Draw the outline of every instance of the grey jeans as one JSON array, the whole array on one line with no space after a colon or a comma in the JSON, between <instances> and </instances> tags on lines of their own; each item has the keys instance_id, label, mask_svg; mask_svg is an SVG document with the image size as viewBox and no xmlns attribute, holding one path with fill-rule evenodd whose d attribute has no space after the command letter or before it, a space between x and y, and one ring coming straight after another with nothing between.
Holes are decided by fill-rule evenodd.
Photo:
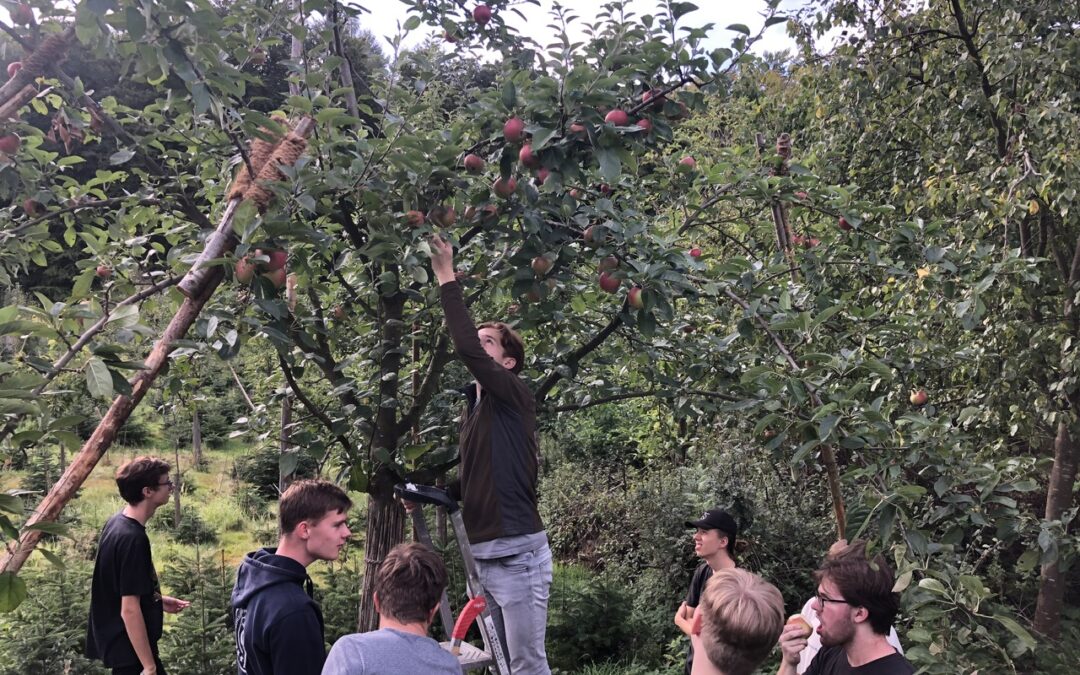
<instances>
[{"instance_id":1,"label":"grey jeans","mask_svg":"<svg viewBox=\"0 0 1080 675\"><path fill-rule=\"evenodd\" d=\"M481 582L485 588L493 618L509 654L511 673L515 675L550 675L545 646L547 609L553 569L551 549L546 544L538 549L502 558L476 561Z\"/></svg>"}]
</instances>

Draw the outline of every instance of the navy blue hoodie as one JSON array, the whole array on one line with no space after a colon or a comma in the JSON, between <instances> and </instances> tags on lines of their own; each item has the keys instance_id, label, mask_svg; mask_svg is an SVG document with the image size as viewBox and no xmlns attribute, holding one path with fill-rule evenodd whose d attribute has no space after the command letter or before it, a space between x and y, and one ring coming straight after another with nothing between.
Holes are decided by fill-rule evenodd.
<instances>
[{"instance_id":1,"label":"navy blue hoodie","mask_svg":"<svg viewBox=\"0 0 1080 675\"><path fill-rule=\"evenodd\" d=\"M276 548L264 548L246 555L240 567L231 598L231 616L235 632L238 675L320 675L326 657L323 620L320 608L312 597L312 582L304 567L292 558L276 555Z\"/></svg>"}]
</instances>

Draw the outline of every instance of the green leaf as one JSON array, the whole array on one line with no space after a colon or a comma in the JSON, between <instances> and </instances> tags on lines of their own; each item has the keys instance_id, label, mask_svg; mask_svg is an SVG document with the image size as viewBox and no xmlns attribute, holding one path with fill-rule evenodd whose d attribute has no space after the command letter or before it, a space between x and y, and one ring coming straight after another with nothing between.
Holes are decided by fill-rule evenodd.
<instances>
[{"instance_id":1,"label":"green leaf","mask_svg":"<svg viewBox=\"0 0 1080 675\"><path fill-rule=\"evenodd\" d=\"M698 6L689 2L675 2L671 4L672 19L677 21L682 17L698 9Z\"/></svg>"},{"instance_id":2,"label":"green leaf","mask_svg":"<svg viewBox=\"0 0 1080 675\"><path fill-rule=\"evenodd\" d=\"M841 417L839 414L831 414L820 420L817 431L819 440L823 442L828 439Z\"/></svg>"},{"instance_id":3,"label":"green leaf","mask_svg":"<svg viewBox=\"0 0 1080 675\"><path fill-rule=\"evenodd\" d=\"M766 28L781 23L788 22L788 17L778 15L770 17L765 21L764 26Z\"/></svg>"},{"instance_id":4,"label":"green leaf","mask_svg":"<svg viewBox=\"0 0 1080 675\"><path fill-rule=\"evenodd\" d=\"M516 103L516 87L512 81L507 81L502 88L501 97L503 106L509 110L513 109Z\"/></svg>"},{"instance_id":5,"label":"green leaf","mask_svg":"<svg viewBox=\"0 0 1080 675\"><path fill-rule=\"evenodd\" d=\"M108 368L103 361L95 357L88 360L85 370L85 375L88 389L91 395L98 398L108 399L112 398L113 392L113 380Z\"/></svg>"},{"instance_id":6,"label":"green leaf","mask_svg":"<svg viewBox=\"0 0 1080 675\"><path fill-rule=\"evenodd\" d=\"M10 612L17 608L27 597L27 589L24 581L11 572L0 572L0 613Z\"/></svg>"},{"instance_id":7,"label":"green leaf","mask_svg":"<svg viewBox=\"0 0 1080 675\"><path fill-rule=\"evenodd\" d=\"M24 531L32 531L30 530L40 531L49 534L71 538L70 527L66 524L47 521L43 521L23 527Z\"/></svg>"},{"instance_id":8,"label":"green leaf","mask_svg":"<svg viewBox=\"0 0 1080 675\"><path fill-rule=\"evenodd\" d=\"M125 164L134 156L135 152L129 149L125 149L113 153L109 158L109 164L115 166Z\"/></svg>"},{"instance_id":9,"label":"green leaf","mask_svg":"<svg viewBox=\"0 0 1080 675\"><path fill-rule=\"evenodd\" d=\"M420 26L421 22L421 17L413 15L408 18L403 27L406 31L410 31L414 30Z\"/></svg>"},{"instance_id":10,"label":"green leaf","mask_svg":"<svg viewBox=\"0 0 1080 675\"><path fill-rule=\"evenodd\" d=\"M601 174L606 181L613 184L618 178L621 172L621 162L618 154L615 150L609 149L598 149L596 152L596 157L600 165L600 170Z\"/></svg>"},{"instance_id":11,"label":"green leaf","mask_svg":"<svg viewBox=\"0 0 1080 675\"><path fill-rule=\"evenodd\" d=\"M930 577L919 580L918 587L940 595L946 595L947 591L944 585L938 580Z\"/></svg>"},{"instance_id":12,"label":"green leaf","mask_svg":"<svg viewBox=\"0 0 1080 675\"><path fill-rule=\"evenodd\" d=\"M8 512L17 515L22 515L25 510L22 500L16 496L8 494L0 494L0 510Z\"/></svg>"},{"instance_id":13,"label":"green leaf","mask_svg":"<svg viewBox=\"0 0 1080 675\"><path fill-rule=\"evenodd\" d=\"M42 547L37 547L37 551L41 553L55 568L62 570L67 568L63 560L56 554Z\"/></svg>"},{"instance_id":14,"label":"green leaf","mask_svg":"<svg viewBox=\"0 0 1080 675\"><path fill-rule=\"evenodd\" d=\"M992 617L997 621L1011 633L1021 641L1028 650L1034 650L1036 646L1036 642L1033 636L1022 626L1012 618L1000 614L996 614Z\"/></svg>"},{"instance_id":15,"label":"green leaf","mask_svg":"<svg viewBox=\"0 0 1080 675\"><path fill-rule=\"evenodd\" d=\"M728 26L726 29L741 33L748 36L750 35L750 29L746 25L737 23Z\"/></svg>"}]
</instances>

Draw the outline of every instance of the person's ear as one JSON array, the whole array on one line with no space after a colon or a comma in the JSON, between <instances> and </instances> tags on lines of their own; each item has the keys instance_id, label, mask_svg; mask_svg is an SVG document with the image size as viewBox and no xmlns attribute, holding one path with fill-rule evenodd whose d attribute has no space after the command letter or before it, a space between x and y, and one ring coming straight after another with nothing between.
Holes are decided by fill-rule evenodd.
<instances>
[{"instance_id":1,"label":"person's ear","mask_svg":"<svg viewBox=\"0 0 1080 675\"><path fill-rule=\"evenodd\" d=\"M440 608L440 603L438 603L430 610L429 615L427 622L429 625L433 623L435 616L438 612Z\"/></svg>"},{"instance_id":2,"label":"person's ear","mask_svg":"<svg viewBox=\"0 0 1080 675\"><path fill-rule=\"evenodd\" d=\"M695 608L695 611L692 622L691 634L700 636L702 628L702 613L700 608Z\"/></svg>"},{"instance_id":3,"label":"person's ear","mask_svg":"<svg viewBox=\"0 0 1080 675\"><path fill-rule=\"evenodd\" d=\"M380 613L380 602L377 590L373 594L373 599L374 605L376 612L376 614Z\"/></svg>"},{"instance_id":4,"label":"person's ear","mask_svg":"<svg viewBox=\"0 0 1080 675\"><path fill-rule=\"evenodd\" d=\"M864 607L859 606L853 608L852 618L855 623L861 623L869 620L869 611Z\"/></svg>"},{"instance_id":5,"label":"person's ear","mask_svg":"<svg viewBox=\"0 0 1080 675\"><path fill-rule=\"evenodd\" d=\"M303 520L295 526L294 533L300 540L307 540L310 535L310 525L307 520Z\"/></svg>"},{"instance_id":6,"label":"person's ear","mask_svg":"<svg viewBox=\"0 0 1080 675\"><path fill-rule=\"evenodd\" d=\"M502 366L503 365L505 369L512 370L516 366L517 362L515 358L511 357L504 357Z\"/></svg>"}]
</instances>

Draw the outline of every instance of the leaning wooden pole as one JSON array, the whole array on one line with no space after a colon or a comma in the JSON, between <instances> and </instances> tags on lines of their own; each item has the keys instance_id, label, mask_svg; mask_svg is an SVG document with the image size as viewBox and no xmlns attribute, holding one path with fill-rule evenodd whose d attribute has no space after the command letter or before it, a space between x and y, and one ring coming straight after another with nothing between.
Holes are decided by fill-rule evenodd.
<instances>
[{"instance_id":1,"label":"leaning wooden pole","mask_svg":"<svg viewBox=\"0 0 1080 675\"><path fill-rule=\"evenodd\" d=\"M0 565L0 572L18 572L39 542L43 532L28 528L43 522L55 522L64 508L83 484L115 439L119 430L142 400L167 363L169 354L185 335L224 278L225 272L221 265L202 265L196 264L189 273L186 298L145 361L145 367L131 380L132 394L118 396L89 439L25 524L18 541L8 546L8 550ZM256 180L252 180L244 168L236 180L216 235L207 239L207 248L214 248L213 257L227 254L235 244L235 238L223 235L231 230L236 208L243 199L252 199L262 210L267 205L270 193L260 183L266 180L277 180L282 176L275 167L295 162L306 145L306 139L314 128L314 121L305 117L287 137L274 146L271 154L264 156L264 162ZM236 189L237 185L244 185L243 192Z\"/></svg>"}]
</instances>

